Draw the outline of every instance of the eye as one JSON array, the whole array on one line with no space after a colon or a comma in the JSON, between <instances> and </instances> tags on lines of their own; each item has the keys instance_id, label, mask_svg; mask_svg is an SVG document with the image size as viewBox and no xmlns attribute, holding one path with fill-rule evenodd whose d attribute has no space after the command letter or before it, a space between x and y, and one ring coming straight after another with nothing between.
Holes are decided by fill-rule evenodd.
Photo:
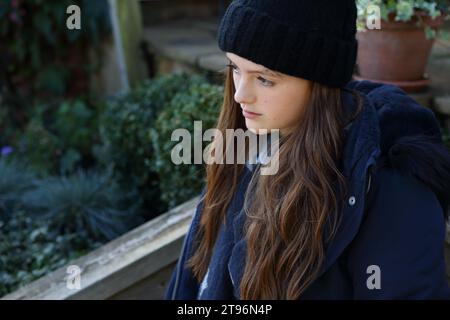
<instances>
[{"instance_id":1,"label":"eye","mask_svg":"<svg viewBox=\"0 0 450 320\"><path fill-rule=\"evenodd\" d=\"M229 64L226 66L230 68L234 71L232 72L236 72L237 74L237 67L236 66L232 64Z\"/></svg>"},{"instance_id":2,"label":"eye","mask_svg":"<svg viewBox=\"0 0 450 320\"><path fill-rule=\"evenodd\" d=\"M274 85L274 83L273 82L262 77L258 77L258 79L261 83L262 85L267 86L269 87Z\"/></svg>"}]
</instances>

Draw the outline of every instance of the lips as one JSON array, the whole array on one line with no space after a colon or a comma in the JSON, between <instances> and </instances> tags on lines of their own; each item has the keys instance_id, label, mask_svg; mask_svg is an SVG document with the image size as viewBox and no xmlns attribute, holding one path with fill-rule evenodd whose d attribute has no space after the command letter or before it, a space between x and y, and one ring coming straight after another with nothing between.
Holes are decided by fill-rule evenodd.
<instances>
[{"instance_id":1,"label":"lips","mask_svg":"<svg viewBox=\"0 0 450 320\"><path fill-rule=\"evenodd\" d=\"M245 113L249 115L257 116L261 115L260 113L252 112L244 108L242 108L244 114Z\"/></svg>"},{"instance_id":2,"label":"lips","mask_svg":"<svg viewBox=\"0 0 450 320\"><path fill-rule=\"evenodd\" d=\"M254 119L260 116L261 116L261 114L253 113L247 111L243 109L242 112L243 116L247 119Z\"/></svg>"},{"instance_id":3,"label":"lips","mask_svg":"<svg viewBox=\"0 0 450 320\"><path fill-rule=\"evenodd\" d=\"M248 114L256 116L260 115L262 114L252 112L245 110L242 111Z\"/></svg>"}]
</instances>

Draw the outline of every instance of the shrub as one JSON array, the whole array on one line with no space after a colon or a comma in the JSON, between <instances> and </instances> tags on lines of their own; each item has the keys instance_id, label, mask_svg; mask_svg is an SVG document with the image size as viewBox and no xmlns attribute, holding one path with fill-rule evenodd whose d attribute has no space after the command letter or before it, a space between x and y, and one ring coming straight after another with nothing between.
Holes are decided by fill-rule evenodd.
<instances>
[{"instance_id":1,"label":"shrub","mask_svg":"<svg viewBox=\"0 0 450 320\"><path fill-rule=\"evenodd\" d=\"M100 174L92 172L87 173L80 171L71 176L51 177L42 179L36 182L35 189L28 191L22 198L23 206L38 217L47 221L51 229L60 234L80 233L85 232L93 239L104 240L110 240L120 235L126 231L142 222L136 216L134 208L123 208L123 203L126 198L126 193L119 189L107 174Z\"/></svg>"},{"instance_id":2,"label":"shrub","mask_svg":"<svg viewBox=\"0 0 450 320\"><path fill-rule=\"evenodd\" d=\"M161 112L151 132L153 147L155 154L153 158L153 168L158 174L160 180L161 198L170 208L195 196L200 192L203 185L204 165L186 164L175 165L172 161L171 156L172 148L180 142L171 140L172 131L179 128L184 128L188 130L193 138L194 128L194 121L202 120L202 130L204 131L215 126L219 113L223 98L223 87L204 83L200 84L194 83L188 89L175 95L169 104ZM192 151L193 149L193 143L191 142Z\"/></svg>"},{"instance_id":3,"label":"shrub","mask_svg":"<svg viewBox=\"0 0 450 320\"><path fill-rule=\"evenodd\" d=\"M71 176L38 178L24 166L8 156L8 158L0 157L0 224L0 296L9 292L50 272L85 254L143 222L137 215L134 207L123 207L127 195L110 179L110 174L103 174L80 171Z\"/></svg>"},{"instance_id":4,"label":"shrub","mask_svg":"<svg viewBox=\"0 0 450 320\"><path fill-rule=\"evenodd\" d=\"M32 117L25 127L24 131L17 141L11 143L16 149L15 157L23 161L27 161L30 165L33 171L39 172L44 175L53 173L58 165L57 156L59 152L60 144L57 136L50 132L44 125L42 115L44 110L41 106L37 106Z\"/></svg>"},{"instance_id":5,"label":"shrub","mask_svg":"<svg viewBox=\"0 0 450 320\"><path fill-rule=\"evenodd\" d=\"M59 173L64 174L72 173L79 167L88 168L92 161L92 146L98 142L98 113L97 106L91 106L83 100L76 100L63 102L57 109L50 129L60 138L60 146L63 151L59 163Z\"/></svg>"},{"instance_id":6,"label":"shrub","mask_svg":"<svg viewBox=\"0 0 450 320\"><path fill-rule=\"evenodd\" d=\"M9 218L8 213L12 210L20 205L23 194L32 188L35 178L34 174L30 172L26 166L10 160L1 155L0 160L0 221L6 222Z\"/></svg>"},{"instance_id":7,"label":"shrub","mask_svg":"<svg viewBox=\"0 0 450 320\"><path fill-rule=\"evenodd\" d=\"M0 221L0 296L7 294L32 281L42 276L67 264L71 261L79 257L100 246L102 243L91 239L85 230L80 230L75 233L65 234L60 234L52 230L47 226L45 221L35 219L31 217L22 210L18 210L10 214L11 218L6 222Z\"/></svg>"},{"instance_id":8,"label":"shrub","mask_svg":"<svg viewBox=\"0 0 450 320\"><path fill-rule=\"evenodd\" d=\"M69 0L53 1L31 0L1 0L0 5L0 36L2 40L0 44L0 68L5 67L11 90L29 96L35 96L38 92L41 96L54 95L62 95L71 91L76 92L80 86L80 82L87 82L88 74L93 67L88 58L88 47L99 49L100 40L110 33L109 5L107 0L90 1L86 0ZM66 8L75 4L81 8L81 29L70 30L65 27L67 17Z\"/></svg>"},{"instance_id":9,"label":"shrub","mask_svg":"<svg viewBox=\"0 0 450 320\"><path fill-rule=\"evenodd\" d=\"M97 158L103 166L111 169L115 177L123 188L135 191L136 201L141 201L143 210L147 213L146 219L150 219L167 209L166 205L160 202L160 195L158 177L152 166L154 154L152 147L151 129L159 112L164 109L178 92L185 92L193 84L206 83L205 79L199 76L182 73L163 76L146 82L123 97L115 101L108 103L100 119L100 132L102 147L97 149Z\"/></svg>"},{"instance_id":10,"label":"shrub","mask_svg":"<svg viewBox=\"0 0 450 320\"><path fill-rule=\"evenodd\" d=\"M1 68L0 69L0 146L5 145L9 145L11 141L15 141L26 124L28 120L28 113L30 108L29 101L19 96L12 94L2 87Z\"/></svg>"},{"instance_id":11,"label":"shrub","mask_svg":"<svg viewBox=\"0 0 450 320\"><path fill-rule=\"evenodd\" d=\"M70 101L66 101L55 105L49 104L37 104L34 109L31 119L27 125L22 135L15 144L17 146L18 156L22 159L28 161L34 170L47 175L54 174L69 174L74 172L78 169L89 169L93 164L92 148L98 141L98 119L99 107L90 102L80 99Z\"/></svg>"}]
</instances>

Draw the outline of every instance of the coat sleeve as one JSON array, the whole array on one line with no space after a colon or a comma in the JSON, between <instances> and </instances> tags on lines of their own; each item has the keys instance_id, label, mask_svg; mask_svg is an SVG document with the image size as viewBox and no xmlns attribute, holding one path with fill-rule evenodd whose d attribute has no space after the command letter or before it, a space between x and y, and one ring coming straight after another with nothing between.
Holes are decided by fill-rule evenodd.
<instances>
[{"instance_id":1,"label":"coat sleeve","mask_svg":"<svg viewBox=\"0 0 450 320\"><path fill-rule=\"evenodd\" d=\"M355 299L450 299L450 290L448 284L445 269L444 247L445 243L445 224L444 213L434 193L424 184L413 177L405 176L391 169L382 169L374 177L373 201L367 209L365 217L361 225L360 230L349 248L348 255L348 268L353 287L353 295Z\"/></svg>"},{"instance_id":2,"label":"coat sleeve","mask_svg":"<svg viewBox=\"0 0 450 320\"><path fill-rule=\"evenodd\" d=\"M195 235L197 231L201 215L203 202L201 200L196 208L194 216L187 233L184 239L183 244L178 261L175 268L172 273L170 280L165 292L164 297L167 300L196 300L199 287L199 285L190 268L186 268L186 263L192 255L192 246ZM203 189L199 198L202 199L207 189Z\"/></svg>"}]
</instances>

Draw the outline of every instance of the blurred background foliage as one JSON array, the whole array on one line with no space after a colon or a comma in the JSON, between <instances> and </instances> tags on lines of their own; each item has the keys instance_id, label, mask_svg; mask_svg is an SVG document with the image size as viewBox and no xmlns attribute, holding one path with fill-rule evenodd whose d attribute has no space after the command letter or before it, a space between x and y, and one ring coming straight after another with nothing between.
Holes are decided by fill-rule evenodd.
<instances>
[{"instance_id":1,"label":"blurred background foliage","mask_svg":"<svg viewBox=\"0 0 450 320\"><path fill-rule=\"evenodd\" d=\"M98 48L101 39L110 33L111 27L108 13L108 4L107 0L90 1L86 0L64 0L56 1L34 0L3 0L0 5L0 36L3 40L0 45L2 54L3 68L6 72L6 85L14 92L20 91L20 93L29 97L55 95L75 95L86 91L87 78L88 72L97 66L87 63L88 48ZM84 28L71 30L60 26L65 26L67 16L66 9L70 5L77 5L84 9L80 19Z\"/></svg>"},{"instance_id":2,"label":"blurred background foliage","mask_svg":"<svg viewBox=\"0 0 450 320\"><path fill-rule=\"evenodd\" d=\"M58 268L151 219L200 192L203 178L202 165L176 166L169 160L171 147L176 143L170 140L171 131L179 127L193 129L193 120L204 120L203 130L213 127L222 101L222 87L211 84L205 76L177 73L155 77L140 83L123 95L102 97L90 90L89 79L101 66L105 54L101 44L112 37L108 0L67 0L55 1L33 0L2 0L0 6L0 136L0 297ZM82 30L71 30L59 26L65 25L67 5L78 4L82 9Z\"/></svg>"},{"instance_id":3,"label":"blurred background foliage","mask_svg":"<svg viewBox=\"0 0 450 320\"><path fill-rule=\"evenodd\" d=\"M122 97L105 101L84 100L80 98L54 103L38 103L33 107L28 121L23 128L12 128L11 139L2 141L0 165L0 225L2 230L0 240L0 294L10 292L22 284L29 282L139 225L157 216L172 207L200 193L204 178L202 165L174 165L170 160L170 150L177 142L171 140L171 132L177 128L186 128L193 131L193 120L203 120L203 131L214 126L222 101L222 87L211 84L202 76L181 73L157 77L138 86Z\"/></svg>"}]
</instances>

